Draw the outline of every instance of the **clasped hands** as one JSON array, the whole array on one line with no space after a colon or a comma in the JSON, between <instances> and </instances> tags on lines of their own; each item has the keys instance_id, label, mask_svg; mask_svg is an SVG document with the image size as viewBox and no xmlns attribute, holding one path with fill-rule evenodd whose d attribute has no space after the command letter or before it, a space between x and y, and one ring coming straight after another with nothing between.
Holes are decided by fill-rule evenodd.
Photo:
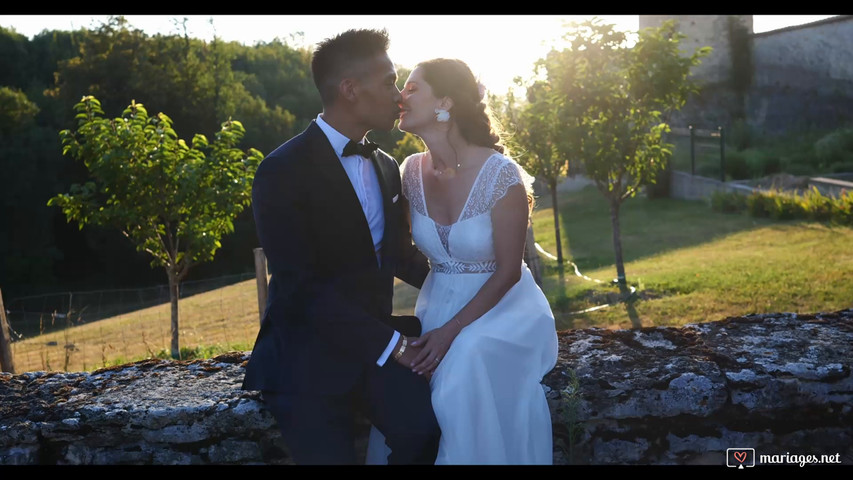
<instances>
[{"instance_id":1,"label":"clasped hands","mask_svg":"<svg viewBox=\"0 0 853 480\"><path fill-rule=\"evenodd\" d=\"M447 322L446 324L419 337L407 337L407 346L403 353L397 361L402 365L421 375L425 375L428 381L446 354L454 340L461 330L458 322Z\"/></svg>"}]
</instances>

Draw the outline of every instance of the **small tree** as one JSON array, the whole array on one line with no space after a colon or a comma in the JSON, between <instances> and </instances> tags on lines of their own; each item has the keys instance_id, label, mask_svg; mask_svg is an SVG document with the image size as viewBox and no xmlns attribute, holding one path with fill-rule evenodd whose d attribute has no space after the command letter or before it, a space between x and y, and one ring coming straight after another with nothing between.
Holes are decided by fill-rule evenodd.
<instances>
[{"instance_id":1,"label":"small tree","mask_svg":"<svg viewBox=\"0 0 853 480\"><path fill-rule=\"evenodd\" d=\"M547 185L551 195L558 263L561 269L564 260L562 251L557 190L560 181L567 173L569 162L561 153L557 145L572 133L572 126L563 124L556 120L554 105L547 101L551 86L542 82L538 82L528 87L526 103L518 104L511 90L507 95L503 116L506 123L515 126L511 140L516 150L516 160L532 175L543 181Z\"/></svg>"},{"instance_id":2,"label":"small tree","mask_svg":"<svg viewBox=\"0 0 853 480\"><path fill-rule=\"evenodd\" d=\"M547 78L532 85L530 89L538 89L544 94L532 96L531 101L541 104L551 121L565 128L566 132L557 131L552 143L562 158L576 158L582 161L586 175L591 178L609 202L618 282L623 291L627 286L623 261L618 209L625 200L635 195L641 185L652 183L671 154L672 145L665 142L664 133L670 132L667 120L669 113L682 107L690 94L699 90L689 77L690 68L699 64L702 57L711 52L709 47L698 48L692 55L682 55L678 45L685 36L677 32L673 21L665 22L661 27L642 29L634 46L629 48L625 33L614 30L614 25L602 25L597 18L573 26L564 37L570 46L560 51L552 50L540 64L547 71Z\"/></svg>"},{"instance_id":3,"label":"small tree","mask_svg":"<svg viewBox=\"0 0 853 480\"><path fill-rule=\"evenodd\" d=\"M405 132L403 137L398 141L397 141L394 149L392 155L397 161L401 163L410 155L425 151L425 146L422 140L417 136L409 132Z\"/></svg>"},{"instance_id":4,"label":"small tree","mask_svg":"<svg viewBox=\"0 0 853 480\"><path fill-rule=\"evenodd\" d=\"M61 207L69 222L76 220L81 230L86 225L111 226L117 228L136 245L137 250L148 252L153 258L151 265L165 268L169 280L171 307L171 356L180 359L178 328L179 285L193 265L213 259L224 234L234 232L233 220L251 201L251 188L254 174L264 155L252 147L245 153L236 147L246 133L240 122L231 119L223 123L212 145L204 135L196 134L190 146L174 132L170 118L162 113L150 118L142 104L132 102L117 119L104 119L99 100L87 95L76 106L78 131L64 130L60 132L64 153L84 162L92 178L83 185L72 184L70 193L55 195L47 204Z\"/></svg>"}]
</instances>

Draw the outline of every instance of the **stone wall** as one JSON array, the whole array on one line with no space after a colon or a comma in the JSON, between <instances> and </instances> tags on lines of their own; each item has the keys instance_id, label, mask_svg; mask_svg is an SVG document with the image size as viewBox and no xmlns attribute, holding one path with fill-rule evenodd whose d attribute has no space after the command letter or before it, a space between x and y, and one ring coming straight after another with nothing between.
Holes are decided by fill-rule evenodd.
<instances>
[{"instance_id":1,"label":"stone wall","mask_svg":"<svg viewBox=\"0 0 853 480\"><path fill-rule=\"evenodd\" d=\"M710 178L679 171L671 171L670 176L670 198L689 200L709 200L714 192L732 192L747 195L751 194L755 189L746 185L730 182L723 182L717 179Z\"/></svg>"},{"instance_id":2,"label":"stone wall","mask_svg":"<svg viewBox=\"0 0 853 480\"><path fill-rule=\"evenodd\" d=\"M587 329L560 332L560 357L557 367L542 380L553 414L556 464L725 464L725 448L756 448L756 454L840 454L841 463L853 464L853 359L853 310L811 315L785 314L752 315L681 327L652 327L631 330ZM291 464L273 419L255 392L239 390L249 352L236 352L200 362L148 360L87 373L33 372L15 375L0 372L0 465L235 464ZM359 423L361 450L366 445L367 423Z\"/></svg>"},{"instance_id":3,"label":"stone wall","mask_svg":"<svg viewBox=\"0 0 853 480\"><path fill-rule=\"evenodd\" d=\"M792 130L813 128L828 129L853 122L853 51L850 47L853 43L853 16L845 16L795 28L782 29L753 36L754 75L753 84L746 98L746 108L748 123L770 133L779 133Z\"/></svg>"},{"instance_id":4,"label":"stone wall","mask_svg":"<svg viewBox=\"0 0 853 480\"><path fill-rule=\"evenodd\" d=\"M755 34L752 42L754 71L753 84L757 88L774 87L788 87L794 89L813 90L820 94L842 93L849 97L853 95L853 16L843 16L800 26Z\"/></svg>"},{"instance_id":5,"label":"stone wall","mask_svg":"<svg viewBox=\"0 0 853 480\"><path fill-rule=\"evenodd\" d=\"M701 64L695 67L691 72L694 76L702 79L703 83L714 84L727 82L731 74L731 70L729 30L729 15L639 15L639 28L658 27L665 21L674 20L678 31L686 35L679 47L687 54L691 54L700 48L708 46L712 48L712 52L707 56L703 58ZM753 20L752 15L736 15L737 20L752 34L753 28Z\"/></svg>"},{"instance_id":6,"label":"stone wall","mask_svg":"<svg viewBox=\"0 0 853 480\"><path fill-rule=\"evenodd\" d=\"M640 27L655 26L668 19L676 20L680 31L688 36L683 42L684 53L691 53L699 46L711 46L714 51L692 70L692 75L702 87L701 95L692 97L681 110L673 114L671 121L674 126L696 125L702 128L714 128L719 125L731 126L735 113L742 108L748 124L760 132L775 135L809 129L828 130L853 123L853 42L853 15L839 16L811 23L751 35L752 83L742 101L731 88L730 80L732 68L727 15L640 15ZM752 16L739 14L736 18L752 33Z\"/></svg>"}]
</instances>

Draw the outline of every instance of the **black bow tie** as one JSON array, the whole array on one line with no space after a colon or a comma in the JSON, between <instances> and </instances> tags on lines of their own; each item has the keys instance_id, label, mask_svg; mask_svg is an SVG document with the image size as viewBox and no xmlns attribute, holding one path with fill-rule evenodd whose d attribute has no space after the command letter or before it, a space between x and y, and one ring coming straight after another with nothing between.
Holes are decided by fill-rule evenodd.
<instances>
[{"instance_id":1,"label":"black bow tie","mask_svg":"<svg viewBox=\"0 0 853 480\"><path fill-rule=\"evenodd\" d=\"M358 155L362 156L366 158L370 158L373 151L380 147L378 144L367 141L364 145L350 140L345 147L341 156Z\"/></svg>"}]
</instances>

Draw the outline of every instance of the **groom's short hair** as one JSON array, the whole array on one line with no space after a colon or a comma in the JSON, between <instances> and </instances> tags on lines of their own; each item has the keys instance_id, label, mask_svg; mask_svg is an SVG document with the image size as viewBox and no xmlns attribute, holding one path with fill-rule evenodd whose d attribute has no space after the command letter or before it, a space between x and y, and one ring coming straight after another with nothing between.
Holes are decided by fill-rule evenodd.
<instances>
[{"instance_id":1,"label":"groom's short hair","mask_svg":"<svg viewBox=\"0 0 853 480\"><path fill-rule=\"evenodd\" d=\"M358 76L366 72L359 71L359 64L387 51L389 44L389 38L386 30L362 29L351 29L319 43L313 54L311 66L314 83L318 90L323 104L328 105L334 100L339 82L347 76Z\"/></svg>"}]
</instances>

